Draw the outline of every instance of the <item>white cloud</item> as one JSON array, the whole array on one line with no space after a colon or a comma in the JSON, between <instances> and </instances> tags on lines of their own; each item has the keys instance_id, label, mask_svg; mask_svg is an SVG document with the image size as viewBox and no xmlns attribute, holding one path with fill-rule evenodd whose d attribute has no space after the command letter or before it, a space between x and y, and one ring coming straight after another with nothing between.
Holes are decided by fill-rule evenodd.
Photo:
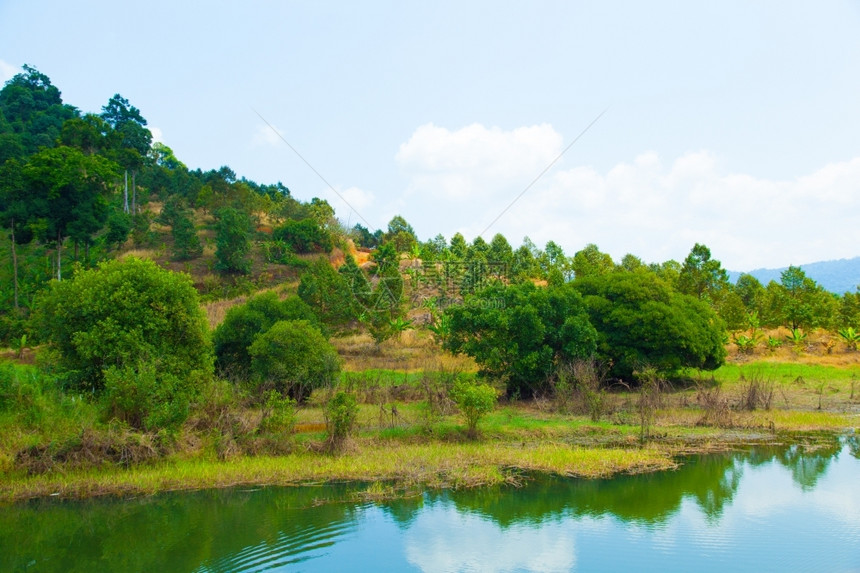
<instances>
[{"instance_id":1,"label":"white cloud","mask_svg":"<svg viewBox=\"0 0 860 573\"><path fill-rule=\"evenodd\" d=\"M422 512L406 533L404 542L406 559L421 570L429 572L460 571L509 571L522 570L546 572L569 571L577 565L574 533L560 521L545 522L539 527L528 525L523 527L513 526L503 528L492 521L471 514L458 512L454 506L445 504L433 507Z\"/></svg>"},{"instance_id":2,"label":"white cloud","mask_svg":"<svg viewBox=\"0 0 860 573\"><path fill-rule=\"evenodd\" d=\"M253 137L253 142L258 145L273 146L282 144L281 135L278 135L282 132L276 126L265 124L258 125Z\"/></svg>"},{"instance_id":3,"label":"white cloud","mask_svg":"<svg viewBox=\"0 0 860 573\"><path fill-rule=\"evenodd\" d=\"M152 135L153 142L157 142L164 143L162 130L159 127L149 126L148 128Z\"/></svg>"},{"instance_id":4,"label":"white cloud","mask_svg":"<svg viewBox=\"0 0 860 573\"><path fill-rule=\"evenodd\" d=\"M0 84L4 84L20 71L20 69L0 59Z\"/></svg>"},{"instance_id":5,"label":"white cloud","mask_svg":"<svg viewBox=\"0 0 860 573\"><path fill-rule=\"evenodd\" d=\"M688 152L668 162L654 152L646 152L601 172L587 165L550 171L487 230L488 226L560 151L562 139L548 124L506 131L474 125L454 132L426 124L401 146L396 158L408 179L403 214L424 239L441 231L447 238L459 230L469 239L481 232L487 240L500 231L516 246L526 234L540 246L553 239L570 254L593 242L617 260L629 252L649 262L684 259L695 242L706 244L726 268L743 271L761 267L777 267L860 255L860 225L856 224L860 207L860 158L828 165L795 180L773 180L725 170L719 157L707 151Z\"/></svg>"},{"instance_id":6,"label":"white cloud","mask_svg":"<svg viewBox=\"0 0 860 573\"><path fill-rule=\"evenodd\" d=\"M516 128L507 132L497 127L488 128L476 123L454 131L430 123L419 127L407 142L401 145L395 157L402 169L413 175L409 190L414 193L430 192L434 193L443 192L448 198L457 199L489 195L512 180L520 180L523 186L528 183L527 178L535 176L561 152L562 137L548 124Z\"/></svg>"}]
</instances>

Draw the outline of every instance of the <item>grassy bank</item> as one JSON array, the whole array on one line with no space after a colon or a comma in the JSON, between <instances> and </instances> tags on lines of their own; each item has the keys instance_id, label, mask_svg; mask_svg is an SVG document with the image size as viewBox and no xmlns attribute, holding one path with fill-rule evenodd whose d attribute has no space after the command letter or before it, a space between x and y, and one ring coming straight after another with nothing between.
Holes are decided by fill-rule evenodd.
<instances>
[{"instance_id":1,"label":"grassy bank","mask_svg":"<svg viewBox=\"0 0 860 573\"><path fill-rule=\"evenodd\" d=\"M421 340L411 351L397 343L377 349L364 370L346 370L341 381L360 401L356 432L338 454L327 453L324 416L320 397L297 410L294 431L268 435L261 423L261 412L222 392L209 392L179 432L169 436L138 432L105 420L96 404L62 392L50 376L32 365L3 365L0 417L0 503L42 496L79 497L110 494L139 495L162 491L246 485L311 483L351 480L370 482L370 493L382 495L425 488L470 487L519 481L531 471L585 478L661 470L674 467L677 455L731 448L754 443L814 441L817 432L836 433L860 426L860 368L856 360L839 364L763 360L730 362L713 373L692 372L665 387L644 433L636 391L616 385L604 395L604 407L595 420L581 403L539 398L525 402L503 402L480 422L480 439L467 439L463 420L451 403L444 403L445 387L457 374L473 375L468 364L432 361ZM382 366L410 353L415 368L393 369ZM358 346L367 342L356 336L343 344Z\"/></svg>"}]
</instances>

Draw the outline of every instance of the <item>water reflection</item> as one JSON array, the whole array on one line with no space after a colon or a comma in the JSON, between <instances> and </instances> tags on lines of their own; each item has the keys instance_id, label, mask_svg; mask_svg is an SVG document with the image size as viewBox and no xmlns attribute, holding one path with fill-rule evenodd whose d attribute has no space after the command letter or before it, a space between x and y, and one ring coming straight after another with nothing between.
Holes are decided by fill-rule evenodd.
<instances>
[{"instance_id":1,"label":"water reflection","mask_svg":"<svg viewBox=\"0 0 860 573\"><path fill-rule=\"evenodd\" d=\"M708 555L715 566L759 565L769 546L796 570L809 559L829 559L827 568L860 569L860 501L856 480L860 469L858 440L854 437L812 451L796 446L690 458L676 471L601 480L538 479L519 490L504 487L454 492L431 492L422 496L379 505L351 503L350 493L361 485L194 492L134 499L79 502L38 501L0 510L0 571L170 571L355 570L490 571L557 571L643 568L649 558L663 569L704 568L700 555ZM779 569L770 554L769 568Z\"/></svg>"}]
</instances>

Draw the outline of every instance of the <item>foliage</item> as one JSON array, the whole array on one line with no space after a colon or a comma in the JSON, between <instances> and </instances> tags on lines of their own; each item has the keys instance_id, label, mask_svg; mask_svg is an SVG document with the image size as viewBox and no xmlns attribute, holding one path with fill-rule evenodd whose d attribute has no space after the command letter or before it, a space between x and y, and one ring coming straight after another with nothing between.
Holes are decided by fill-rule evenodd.
<instances>
[{"instance_id":1,"label":"foliage","mask_svg":"<svg viewBox=\"0 0 860 573\"><path fill-rule=\"evenodd\" d=\"M606 410L607 402L606 392L602 387L603 381L606 375L606 366L592 358L561 362L557 367L553 381L553 392L557 407L563 412L573 411L587 413L593 421L598 422Z\"/></svg>"},{"instance_id":2,"label":"foliage","mask_svg":"<svg viewBox=\"0 0 860 573\"><path fill-rule=\"evenodd\" d=\"M330 385L337 379L340 368L339 358L335 350L315 326L305 320L283 320L275 323L268 329L255 337L254 341L248 349L251 359L252 382L258 388L273 388L284 394L288 394L298 402L305 400L314 389Z\"/></svg>"},{"instance_id":3,"label":"foliage","mask_svg":"<svg viewBox=\"0 0 860 573\"><path fill-rule=\"evenodd\" d=\"M701 300L707 300L713 303L719 299L722 291L728 288L728 274L722 267L720 261L711 258L711 251L704 245L696 243L682 265L678 281L678 290L685 294L693 296Z\"/></svg>"},{"instance_id":4,"label":"foliage","mask_svg":"<svg viewBox=\"0 0 860 573\"><path fill-rule=\"evenodd\" d=\"M856 351L860 342L860 333L852 327L848 327L839 330L838 334L845 344L847 349L850 351Z\"/></svg>"},{"instance_id":5,"label":"foliage","mask_svg":"<svg viewBox=\"0 0 860 573\"><path fill-rule=\"evenodd\" d=\"M471 438L476 438L478 434L477 426L481 418L495 409L497 395L495 389L487 384L469 381L462 377L458 377L450 391L450 396L466 420L467 428L467 433Z\"/></svg>"},{"instance_id":6,"label":"foliage","mask_svg":"<svg viewBox=\"0 0 860 573\"><path fill-rule=\"evenodd\" d=\"M104 371L104 390L101 398L107 419L117 418L137 429L150 431L162 429L177 429L187 418L194 389L188 380L184 381L169 373L160 371L153 362L143 362L136 365L126 364L120 367L112 366Z\"/></svg>"},{"instance_id":7,"label":"foliage","mask_svg":"<svg viewBox=\"0 0 860 573\"><path fill-rule=\"evenodd\" d=\"M220 209L217 214L216 257L215 269L226 273L247 274L251 269L251 262L248 256L251 248L250 238L252 231L251 218L244 212L231 207Z\"/></svg>"},{"instance_id":8,"label":"foliage","mask_svg":"<svg viewBox=\"0 0 860 573\"><path fill-rule=\"evenodd\" d=\"M192 211L186 206L183 198L174 194L165 201L161 212L156 221L171 227L171 233L174 240L173 249L173 257L177 260L186 260L198 257L202 254L203 249L191 219Z\"/></svg>"},{"instance_id":9,"label":"foliage","mask_svg":"<svg viewBox=\"0 0 860 573\"><path fill-rule=\"evenodd\" d=\"M585 248L574 254L572 265L574 274L577 279L592 276L608 274L615 269L615 265L610 255L600 251L597 245L593 244L588 244Z\"/></svg>"},{"instance_id":10,"label":"foliage","mask_svg":"<svg viewBox=\"0 0 860 573\"><path fill-rule=\"evenodd\" d=\"M786 340L790 342L793 346L795 350L799 352L803 349L808 337L807 333L803 332L801 328L792 328L786 338Z\"/></svg>"},{"instance_id":11,"label":"foliage","mask_svg":"<svg viewBox=\"0 0 860 573\"><path fill-rule=\"evenodd\" d=\"M558 360L589 357L595 349L597 334L588 320L581 298L577 292L568 286L538 288L530 283L507 286L494 284L466 297L463 304L453 305L445 311L450 318L450 335L445 342L445 348L455 353L462 353L473 357L478 364L482 375L505 382L508 395L530 396L546 388L555 364Z\"/></svg>"},{"instance_id":12,"label":"foliage","mask_svg":"<svg viewBox=\"0 0 860 573\"><path fill-rule=\"evenodd\" d=\"M718 368L725 359L722 323L706 303L677 292L651 272L643 271L592 276L576 280L574 286L582 295L592 323L598 332L598 357L612 365L610 374L630 381L634 371L649 365L662 375L675 372L684 366L712 370Z\"/></svg>"},{"instance_id":13,"label":"foliage","mask_svg":"<svg viewBox=\"0 0 860 573\"><path fill-rule=\"evenodd\" d=\"M357 318L358 312L357 299L345 277L337 272L332 266L326 257L320 257L314 261L302 276L298 289L298 295L305 303L309 305L325 324L337 329L342 328Z\"/></svg>"},{"instance_id":14,"label":"foliage","mask_svg":"<svg viewBox=\"0 0 860 573\"><path fill-rule=\"evenodd\" d=\"M282 241L296 253L330 252L333 247L333 241L331 235L327 229L312 218L300 220L290 220L273 230L273 239Z\"/></svg>"},{"instance_id":15,"label":"foliage","mask_svg":"<svg viewBox=\"0 0 860 573\"><path fill-rule=\"evenodd\" d=\"M43 336L59 350L61 361L73 386L98 392L104 388L105 373L110 367L139 369L146 363L153 365L160 375L171 375L184 383L193 384L212 373L212 350L205 317L199 305L198 296L188 276L162 269L151 261L130 257L124 260L109 261L92 270L79 270L71 281L53 282L38 304L36 323Z\"/></svg>"},{"instance_id":16,"label":"foliage","mask_svg":"<svg viewBox=\"0 0 860 573\"><path fill-rule=\"evenodd\" d=\"M263 418L261 424L261 429L267 432L279 434L283 434L292 432L295 426L296 420L296 401L288 397L286 397L276 390L271 390L265 394L263 413Z\"/></svg>"},{"instance_id":17,"label":"foliage","mask_svg":"<svg viewBox=\"0 0 860 573\"><path fill-rule=\"evenodd\" d=\"M342 391L338 391L325 403L324 412L330 448L337 449L342 446L344 442L354 430L358 414L358 405L354 394Z\"/></svg>"},{"instance_id":18,"label":"foliage","mask_svg":"<svg viewBox=\"0 0 860 573\"><path fill-rule=\"evenodd\" d=\"M256 337L270 329L276 322L287 320L305 320L319 329L319 321L309 306L295 295L281 301L275 292L266 292L253 297L241 305L235 306L228 310L224 320L213 332L213 342L217 368L221 374L237 380L246 380L250 378L252 357L249 350Z\"/></svg>"}]
</instances>

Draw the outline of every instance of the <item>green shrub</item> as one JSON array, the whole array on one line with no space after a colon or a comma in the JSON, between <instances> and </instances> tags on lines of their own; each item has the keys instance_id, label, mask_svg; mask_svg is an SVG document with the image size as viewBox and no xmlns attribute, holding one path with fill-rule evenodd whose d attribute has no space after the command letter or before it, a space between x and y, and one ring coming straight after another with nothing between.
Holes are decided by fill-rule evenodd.
<instances>
[{"instance_id":1,"label":"green shrub","mask_svg":"<svg viewBox=\"0 0 860 573\"><path fill-rule=\"evenodd\" d=\"M330 232L311 218L300 220L290 220L273 230L273 240L281 241L290 247L295 253L330 252L333 247L333 241Z\"/></svg>"},{"instance_id":2,"label":"green shrub","mask_svg":"<svg viewBox=\"0 0 860 573\"><path fill-rule=\"evenodd\" d=\"M212 350L205 315L200 307L197 293L189 276L162 269L154 261L131 258L109 261L92 270L78 270L72 280L52 282L49 290L40 298L34 321L43 335L58 351L61 365L68 372L67 379L74 387L100 393L104 387L106 370L113 367L121 370L127 367L137 369L141 363L156 363L160 375L170 375L180 380L199 380L213 374Z\"/></svg>"},{"instance_id":3,"label":"green shrub","mask_svg":"<svg viewBox=\"0 0 860 573\"><path fill-rule=\"evenodd\" d=\"M332 449L338 449L352 432L356 423L358 412L358 405L354 394L341 391L337 391L326 403L324 409L329 445Z\"/></svg>"},{"instance_id":4,"label":"green shrub","mask_svg":"<svg viewBox=\"0 0 860 573\"><path fill-rule=\"evenodd\" d=\"M267 331L276 322L284 320L305 320L320 329L320 322L309 306L295 295L281 301L275 292L268 292L250 298L246 303L232 308L228 311L224 320L213 332L213 342L216 359L216 365L220 373L236 380L249 380L251 371L251 357L249 349L257 336Z\"/></svg>"},{"instance_id":5,"label":"green shrub","mask_svg":"<svg viewBox=\"0 0 860 573\"><path fill-rule=\"evenodd\" d=\"M137 429L153 431L178 428L187 418L194 385L161 370L153 363L143 363L136 366L127 365L121 368L111 367L105 371L105 386L102 398L105 415L108 419L118 419Z\"/></svg>"},{"instance_id":6,"label":"green shrub","mask_svg":"<svg viewBox=\"0 0 860 573\"><path fill-rule=\"evenodd\" d=\"M340 368L339 358L334 348L310 322L303 320L277 321L272 327L256 337L249 349L251 360L252 383L258 388L273 388L301 402L309 396L312 390L335 383L338 377Z\"/></svg>"},{"instance_id":7,"label":"green shrub","mask_svg":"<svg viewBox=\"0 0 860 573\"><path fill-rule=\"evenodd\" d=\"M487 384L471 382L459 377L450 392L451 397L466 420L468 436L475 438L478 434L477 426L481 418L492 411L495 407L497 397L496 390Z\"/></svg>"},{"instance_id":8,"label":"green shrub","mask_svg":"<svg viewBox=\"0 0 860 573\"><path fill-rule=\"evenodd\" d=\"M280 434L289 433L294 429L296 421L295 400L284 396L275 390L271 390L266 394L261 425L261 429L267 432Z\"/></svg>"}]
</instances>

